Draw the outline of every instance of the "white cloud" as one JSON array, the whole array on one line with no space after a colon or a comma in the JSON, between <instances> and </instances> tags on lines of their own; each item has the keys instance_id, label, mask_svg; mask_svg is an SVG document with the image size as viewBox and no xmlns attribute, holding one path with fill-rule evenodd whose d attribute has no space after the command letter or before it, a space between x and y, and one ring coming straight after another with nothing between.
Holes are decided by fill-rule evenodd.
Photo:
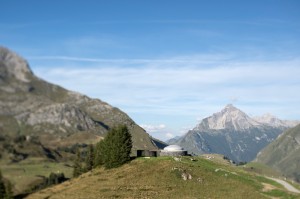
<instances>
[{"instance_id":1,"label":"white cloud","mask_svg":"<svg viewBox=\"0 0 300 199\"><path fill-rule=\"evenodd\" d=\"M33 67L33 71L39 76L49 81L63 86L69 89L81 92L95 98L99 98L122 109L140 123L148 124L141 126L150 132L164 132L165 137L170 132L175 135L182 134L181 126L191 125L197 116L206 117L219 110L228 103L238 103L240 108L250 114L259 115L265 112L271 112L279 117L287 119L299 117L299 111L300 87L300 59L249 62L237 60L233 54L218 54L214 55L198 55L175 57L160 59L120 59L116 60L73 57L40 57L42 62L49 58L48 66L55 58L55 63L50 67ZM183 118L166 122L167 118L175 116ZM166 126L172 126L172 131L166 131ZM165 125L148 125L150 123L157 124L162 123ZM35 61L39 61L36 56Z\"/></svg>"},{"instance_id":2,"label":"white cloud","mask_svg":"<svg viewBox=\"0 0 300 199\"><path fill-rule=\"evenodd\" d=\"M147 132L151 133L161 131L165 129L166 127L166 125L164 124L154 125L144 124L139 125L147 131Z\"/></svg>"},{"instance_id":3,"label":"white cloud","mask_svg":"<svg viewBox=\"0 0 300 199\"><path fill-rule=\"evenodd\" d=\"M228 102L233 101L232 97L233 95L240 100L258 100L262 101L291 100L291 94L297 94L293 91L299 87L298 73L300 75L300 62L290 62L268 63L245 63L233 64L235 63L224 64L218 67L206 67L184 66L178 66L172 67L168 64L164 63L149 65L142 67L124 67L120 66L108 67L102 66L101 64L97 67L84 65L80 68L63 67L41 68L37 68L33 71L38 75L50 81L64 86L70 89L80 91L94 97L103 98L114 105L130 107L133 112L136 109L152 109L149 111L156 111L155 109L166 111L166 109L178 107L174 111L181 109L185 109L187 106L192 107L200 101L212 101L221 99Z\"/></svg>"}]
</instances>

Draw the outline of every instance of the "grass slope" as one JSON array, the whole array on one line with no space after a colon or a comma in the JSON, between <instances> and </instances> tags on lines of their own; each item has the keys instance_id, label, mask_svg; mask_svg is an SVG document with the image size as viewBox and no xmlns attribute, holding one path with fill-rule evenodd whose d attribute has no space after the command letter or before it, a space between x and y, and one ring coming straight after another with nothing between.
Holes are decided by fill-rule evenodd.
<instances>
[{"instance_id":1,"label":"grass slope","mask_svg":"<svg viewBox=\"0 0 300 199\"><path fill-rule=\"evenodd\" d=\"M300 182L300 144L300 125L295 126L297 127L292 128L287 131L264 149L263 149L257 157L256 161L260 163L265 164L279 171L284 174L284 175Z\"/></svg>"},{"instance_id":2,"label":"grass slope","mask_svg":"<svg viewBox=\"0 0 300 199\"><path fill-rule=\"evenodd\" d=\"M241 168L229 165L214 162L200 157L196 158L197 161L191 161L189 157L184 157L180 163L169 157L161 157L148 159L139 158L119 168L108 170L102 168L98 168L77 178L56 186L51 187L28 196L29 199L45 198L49 198L53 199L58 198L145 198L250 198L296 198L300 198L299 196L288 193L278 183L255 174L246 172ZM192 179L184 181L181 176L183 172L191 174Z\"/></svg>"}]
</instances>

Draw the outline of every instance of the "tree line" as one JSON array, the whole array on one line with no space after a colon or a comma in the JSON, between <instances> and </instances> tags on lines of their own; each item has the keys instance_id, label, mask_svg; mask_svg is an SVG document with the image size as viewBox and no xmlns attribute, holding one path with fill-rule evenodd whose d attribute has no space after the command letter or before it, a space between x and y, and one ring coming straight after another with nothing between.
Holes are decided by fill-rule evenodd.
<instances>
[{"instance_id":1,"label":"tree line","mask_svg":"<svg viewBox=\"0 0 300 199\"><path fill-rule=\"evenodd\" d=\"M129 161L130 161L130 155L132 147L132 142L131 135L126 125L120 125L109 130L105 138L97 143L96 146L89 145L86 153L84 155L78 148L76 155L74 163L73 176L76 177L80 175L85 172L89 171L98 166L103 166L107 169L118 167Z\"/></svg>"}]
</instances>

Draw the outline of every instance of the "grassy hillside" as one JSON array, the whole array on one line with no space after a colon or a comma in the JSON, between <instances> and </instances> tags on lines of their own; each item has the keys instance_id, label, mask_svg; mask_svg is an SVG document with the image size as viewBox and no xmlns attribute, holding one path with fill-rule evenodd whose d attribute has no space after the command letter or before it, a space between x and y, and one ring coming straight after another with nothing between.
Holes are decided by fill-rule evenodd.
<instances>
[{"instance_id":1,"label":"grassy hillside","mask_svg":"<svg viewBox=\"0 0 300 199\"><path fill-rule=\"evenodd\" d=\"M29 199L46 198L108 198L251 198L300 198L300 196L294 195L286 192L282 186L275 182L258 175L244 171L242 168L227 164L219 163L199 157L195 159L197 161L191 161L190 157L184 157L180 162L168 157L162 157L149 159L139 158L119 168L108 170L102 168L98 168L77 178L28 196ZM192 179L184 181L182 177L183 173L186 175L191 175Z\"/></svg>"},{"instance_id":2,"label":"grassy hillside","mask_svg":"<svg viewBox=\"0 0 300 199\"><path fill-rule=\"evenodd\" d=\"M39 168L48 165L53 169L71 161L75 154L76 148L86 148L87 145L96 143L105 136L108 130L113 127L121 124L126 125L132 134L133 150L133 154L138 149L156 150L157 147L152 140L152 138L125 113L109 104L98 99L93 99L79 93L67 90L59 86L47 82L34 75L25 59L6 48L0 46L0 167L3 171L3 175L12 180L14 184L14 188L17 192L28 189L30 185L42 178L41 176L48 177L53 170L47 169L41 173L39 169L30 169L33 168Z\"/></svg>"},{"instance_id":3,"label":"grassy hillside","mask_svg":"<svg viewBox=\"0 0 300 199\"><path fill-rule=\"evenodd\" d=\"M288 177L292 178L300 182L300 144L300 124L295 127L290 129L260 152L256 160L256 161L267 165L279 171Z\"/></svg>"}]
</instances>

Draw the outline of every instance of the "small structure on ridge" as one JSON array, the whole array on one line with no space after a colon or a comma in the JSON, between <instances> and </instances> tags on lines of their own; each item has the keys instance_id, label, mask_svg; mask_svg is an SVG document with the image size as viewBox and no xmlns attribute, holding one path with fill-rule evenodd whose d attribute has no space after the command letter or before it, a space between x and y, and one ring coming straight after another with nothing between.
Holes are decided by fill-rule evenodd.
<instances>
[{"instance_id":1,"label":"small structure on ridge","mask_svg":"<svg viewBox=\"0 0 300 199\"><path fill-rule=\"evenodd\" d=\"M164 149L160 151L160 156L186 156L188 155L186 150L185 150L181 147L177 145L170 145L164 148Z\"/></svg>"}]
</instances>

